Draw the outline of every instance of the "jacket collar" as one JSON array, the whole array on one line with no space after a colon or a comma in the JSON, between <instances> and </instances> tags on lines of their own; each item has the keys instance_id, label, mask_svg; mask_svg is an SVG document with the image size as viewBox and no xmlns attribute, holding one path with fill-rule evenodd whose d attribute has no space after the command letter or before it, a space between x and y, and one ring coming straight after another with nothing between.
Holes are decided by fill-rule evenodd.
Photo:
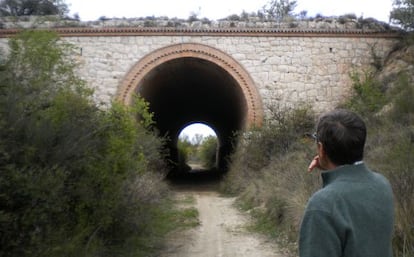
<instances>
[{"instance_id":1,"label":"jacket collar","mask_svg":"<svg viewBox=\"0 0 414 257\"><path fill-rule=\"evenodd\" d=\"M323 182L323 186L325 186L331 183L336 180L346 180L350 181L351 180L360 181L362 176L364 176L368 170L363 162L357 162L353 164L343 165L339 166L332 170L328 171L326 171L321 174Z\"/></svg>"}]
</instances>

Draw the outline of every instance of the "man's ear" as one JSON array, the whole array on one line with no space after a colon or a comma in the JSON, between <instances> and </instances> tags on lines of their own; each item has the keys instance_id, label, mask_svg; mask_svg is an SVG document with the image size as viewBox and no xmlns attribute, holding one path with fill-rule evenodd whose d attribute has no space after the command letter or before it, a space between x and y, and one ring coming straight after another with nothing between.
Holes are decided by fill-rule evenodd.
<instances>
[{"instance_id":1,"label":"man's ear","mask_svg":"<svg viewBox=\"0 0 414 257\"><path fill-rule=\"evenodd\" d=\"M317 148L319 159L319 165L323 171L327 169L328 160L323 144L320 142L317 143Z\"/></svg>"},{"instance_id":2,"label":"man's ear","mask_svg":"<svg viewBox=\"0 0 414 257\"><path fill-rule=\"evenodd\" d=\"M317 145L318 151L319 161L320 165L323 170L328 170L333 169L337 166L333 163L332 163L326 152L322 143L320 142L318 142L318 147Z\"/></svg>"},{"instance_id":3,"label":"man's ear","mask_svg":"<svg viewBox=\"0 0 414 257\"><path fill-rule=\"evenodd\" d=\"M318 157L319 156L321 158L325 158L326 153L325 152L323 145L321 142L317 142Z\"/></svg>"}]
</instances>

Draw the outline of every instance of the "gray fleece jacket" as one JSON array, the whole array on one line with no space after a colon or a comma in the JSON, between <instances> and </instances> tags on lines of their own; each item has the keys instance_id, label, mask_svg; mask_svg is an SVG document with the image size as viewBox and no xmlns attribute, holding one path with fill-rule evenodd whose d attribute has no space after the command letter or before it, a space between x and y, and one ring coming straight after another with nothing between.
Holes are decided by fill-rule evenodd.
<instances>
[{"instance_id":1,"label":"gray fleece jacket","mask_svg":"<svg viewBox=\"0 0 414 257\"><path fill-rule=\"evenodd\" d=\"M393 192L388 181L384 176L369 170L363 163L355 165L345 165L328 172L322 173L323 188L318 191L309 199L301 225L299 241L299 251L300 257L392 257L392 239L394 220Z\"/></svg>"}]
</instances>

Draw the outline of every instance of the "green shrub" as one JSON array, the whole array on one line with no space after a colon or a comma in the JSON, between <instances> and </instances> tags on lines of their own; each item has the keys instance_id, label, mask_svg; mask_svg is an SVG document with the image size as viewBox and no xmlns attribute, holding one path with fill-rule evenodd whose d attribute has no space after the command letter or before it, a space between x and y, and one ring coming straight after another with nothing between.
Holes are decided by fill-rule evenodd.
<instances>
[{"instance_id":1,"label":"green shrub","mask_svg":"<svg viewBox=\"0 0 414 257\"><path fill-rule=\"evenodd\" d=\"M394 0L393 3L393 9L390 13L390 20L394 23L399 25L408 31L412 31L414 27L414 19L412 13L413 15L414 9L414 5L413 1L409 0Z\"/></svg>"},{"instance_id":2,"label":"green shrub","mask_svg":"<svg viewBox=\"0 0 414 257\"><path fill-rule=\"evenodd\" d=\"M313 118L310 111L307 107L302 107L295 109L284 109L279 106L269 107L269 118L264 123L262 127L253 129L240 136L240 141L232 157L231 166L223 185L223 190L229 193L240 193L243 189L247 187L250 182L257 178L262 176L263 169L271 163L272 159L283 156L290 151L293 144L306 133L313 130Z\"/></svg>"},{"instance_id":3,"label":"green shrub","mask_svg":"<svg viewBox=\"0 0 414 257\"><path fill-rule=\"evenodd\" d=\"M195 150L193 145L192 145L190 140L188 136L186 136L178 139L177 147L179 152L180 158L181 161L184 162L184 163L188 161L190 156L193 155L194 150Z\"/></svg>"},{"instance_id":4,"label":"green shrub","mask_svg":"<svg viewBox=\"0 0 414 257\"><path fill-rule=\"evenodd\" d=\"M199 148L199 158L204 168L209 169L216 167L217 147L217 137L213 136L209 136L205 138L204 139Z\"/></svg>"},{"instance_id":5,"label":"green shrub","mask_svg":"<svg viewBox=\"0 0 414 257\"><path fill-rule=\"evenodd\" d=\"M413 172L414 166L414 129L413 125L414 119L414 106L412 100L414 96L414 88L408 73L402 73L397 76L397 80L387 94L389 110L380 116L381 122L372 123L368 124L370 135L367 145L367 159L374 168L384 173L389 179L393 187L396 210L394 245L394 256L400 256L405 257L414 255L414 223L412 219L414 212L414 203L413 199L414 191L414 176Z\"/></svg>"},{"instance_id":6,"label":"green shrub","mask_svg":"<svg viewBox=\"0 0 414 257\"><path fill-rule=\"evenodd\" d=\"M409 74L401 73L398 77L395 86L390 91L389 95L390 101L392 105L392 108L390 112L390 117L393 121L401 124L408 125L413 124L414 120L414 87L413 83L409 78Z\"/></svg>"},{"instance_id":7,"label":"green shrub","mask_svg":"<svg viewBox=\"0 0 414 257\"><path fill-rule=\"evenodd\" d=\"M367 123L368 135L365 158L371 167L387 176L391 183L393 188L396 204L395 234L393 242L394 256L412 256L414 252L414 224L411 218L414 213L412 195L414 195L414 176L412 172L414 165L412 156L414 156L414 130L413 126L414 118L414 106L413 102L414 94L414 87L412 81L412 74L406 71L392 75L392 79L385 78L385 81L378 81L373 73L366 73L362 79L354 75L354 86L356 93L348 102L346 105L363 116ZM382 83L385 90L379 88Z\"/></svg>"},{"instance_id":8,"label":"green shrub","mask_svg":"<svg viewBox=\"0 0 414 257\"><path fill-rule=\"evenodd\" d=\"M193 144L190 140L188 136L184 136L186 137L179 138L177 144L179 161L178 159L178 168L182 171L187 171L191 169L191 168L188 164L189 162L194 163L194 162L198 162L196 153L197 151L197 145Z\"/></svg>"},{"instance_id":9,"label":"green shrub","mask_svg":"<svg viewBox=\"0 0 414 257\"><path fill-rule=\"evenodd\" d=\"M314 118L308 106L301 106L295 109L285 109L279 106L268 106L268 112L269 116L264 122L262 126L251 130L244 134L240 141L240 146L237 147L235 155L233 159L233 165L240 161L242 166L246 167L247 171L253 170L257 173L269 164L272 159L285 154L289 151L294 143L305 134L313 130L314 122ZM258 174L252 174L255 178Z\"/></svg>"},{"instance_id":10,"label":"green shrub","mask_svg":"<svg viewBox=\"0 0 414 257\"><path fill-rule=\"evenodd\" d=\"M55 34L41 31L37 32L27 31L10 40L10 52L0 70L0 217L1 229L0 238L0 256L147 256L158 248L162 237L170 227L168 201L168 190L163 181L165 170L161 139L148 129L152 126L151 114L147 113L148 105L138 98L135 104L129 107L116 103L106 110L99 109L91 99L91 92L73 72L75 64L68 56L72 47L58 40Z\"/></svg>"},{"instance_id":11,"label":"green shrub","mask_svg":"<svg viewBox=\"0 0 414 257\"><path fill-rule=\"evenodd\" d=\"M376 78L374 72L366 71L361 74L357 72L351 73L351 78L353 82L354 95L349 99L345 105L346 108L350 109L359 113L365 116L376 113L383 108L386 103L385 88L382 88L382 86Z\"/></svg>"}]
</instances>

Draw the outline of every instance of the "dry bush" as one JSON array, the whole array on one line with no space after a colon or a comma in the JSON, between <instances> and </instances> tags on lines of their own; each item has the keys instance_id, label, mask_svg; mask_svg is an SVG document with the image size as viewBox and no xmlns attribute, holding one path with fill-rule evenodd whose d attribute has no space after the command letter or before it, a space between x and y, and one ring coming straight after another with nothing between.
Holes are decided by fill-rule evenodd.
<instances>
[{"instance_id":1,"label":"dry bush","mask_svg":"<svg viewBox=\"0 0 414 257\"><path fill-rule=\"evenodd\" d=\"M267 210L271 219L275 220L282 228L287 230L292 237L293 233L296 241L296 233L298 232L302 215L309 197L320 187L320 180L318 175L307 173L306 168L315 153L314 145L306 142L298 142L298 147L282 157L272 160L271 164L266 169L264 179L267 183L267 187L263 192Z\"/></svg>"},{"instance_id":2,"label":"dry bush","mask_svg":"<svg viewBox=\"0 0 414 257\"><path fill-rule=\"evenodd\" d=\"M230 169L223 183L222 188L226 193L240 193L253 181L263 176L263 169L269 165L272 159L276 156L283 156L291 150L293 144L306 133L312 131L314 126L314 119L308 106L301 106L295 109L284 108L278 105L273 106L268 106L268 118L261 127L254 128L239 136L239 142L234 153L231 158L231 164Z\"/></svg>"},{"instance_id":3,"label":"dry bush","mask_svg":"<svg viewBox=\"0 0 414 257\"><path fill-rule=\"evenodd\" d=\"M367 152L367 161L370 162L370 166L382 172L390 181L393 188L395 203L395 216L394 249L394 256L413 256L414 252L414 223L413 219L414 211L414 158L414 129L412 128L393 123L376 128L373 132L373 139L368 142L370 151Z\"/></svg>"},{"instance_id":4,"label":"dry bush","mask_svg":"<svg viewBox=\"0 0 414 257\"><path fill-rule=\"evenodd\" d=\"M314 131L314 117L309 109L305 107L291 110L284 109L279 106L274 106L269 108L271 115L261 128L257 128L251 131L247 132L239 144L233 157L230 170L226 176L222 186L224 191L239 194L239 203L243 209L248 210L257 218L256 230L274 235L288 243L296 241L297 234L302 214L309 197L320 185L318 175L306 173L306 167L317 151L314 141L306 138L305 133ZM285 241L287 235L289 242Z\"/></svg>"},{"instance_id":5,"label":"dry bush","mask_svg":"<svg viewBox=\"0 0 414 257\"><path fill-rule=\"evenodd\" d=\"M368 101L374 103L382 102L385 106L380 110L374 109L368 110L360 105L348 105L355 111L361 114L367 123L368 133L365 158L366 161L371 168L385 175L389 180L393 188L395 203L395 229L393 242L394 256L414 256L414 221L412 217L414 216L414 157L414 103L412 99L414 98L413 69L405 71L391 74L392 79L385 79L380 83L384 83L387 90L381 94L371 94L370 84L365 81L361 81L368 89L364 91L370 94L357 94L349 103L354 103L359 102L363 103ZM383 102L384 98L387 102Z\"/></svg>"}]
</instances>

